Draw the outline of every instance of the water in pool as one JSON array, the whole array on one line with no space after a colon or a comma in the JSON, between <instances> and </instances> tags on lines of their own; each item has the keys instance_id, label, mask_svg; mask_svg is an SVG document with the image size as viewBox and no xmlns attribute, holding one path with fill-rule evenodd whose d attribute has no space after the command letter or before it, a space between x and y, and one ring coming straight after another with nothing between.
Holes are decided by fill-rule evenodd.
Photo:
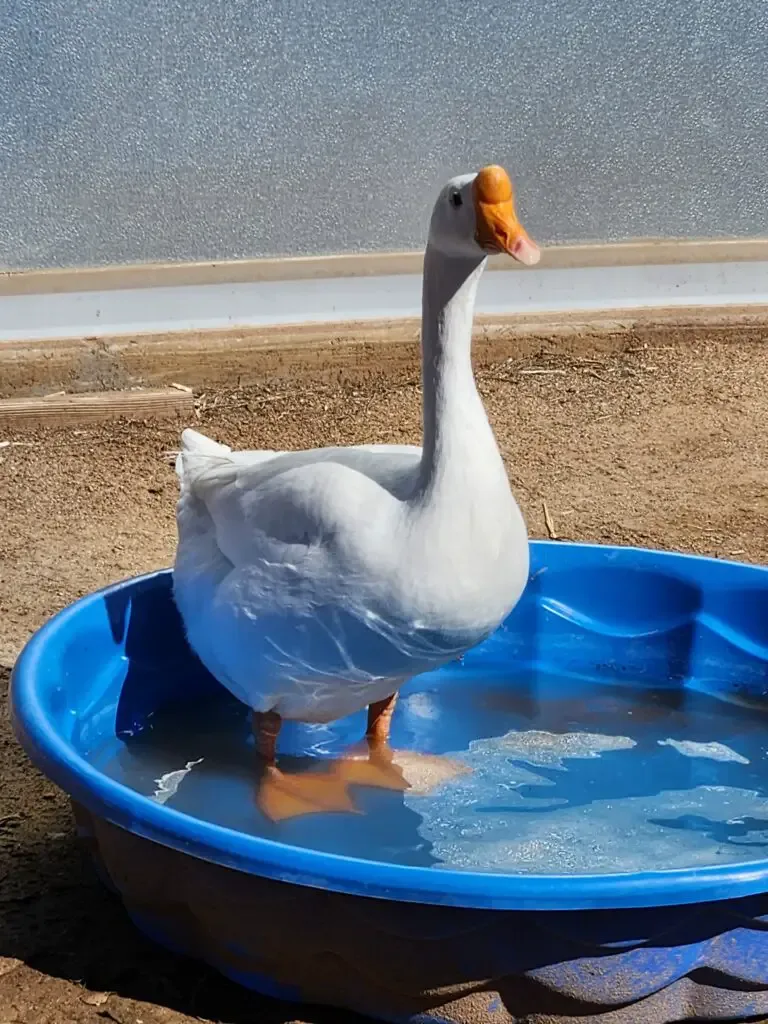
<instances>
[{"instance_id":1,"label":"water in pool","mask_svg":"<svg viewBox=\"0 0 768 1024\"><path fill-rule=\"evenodd\" d=\"M460 672L433 685L424 677L402 691L393 729L393 746L448 755L471 769L424 796L416 787L404 794L359 788L354 793L361 815L310 815L274 825L260 814L254 800L254 753L247 709L224 693L193 705L156 713L138 735L95 739L88 756L101 771L178 811L241 831L323 851L411 865L513 873L607 873L670 869L763 859L768 853L768 708L742 706L678 687L653 689L536 676L503 682L478 678L471 682ZM292 767L311 766L312 758L334 756L363 735L363 715L326 727L287 729L283 742L306 753Z\"/></svg>"}]
</instances>

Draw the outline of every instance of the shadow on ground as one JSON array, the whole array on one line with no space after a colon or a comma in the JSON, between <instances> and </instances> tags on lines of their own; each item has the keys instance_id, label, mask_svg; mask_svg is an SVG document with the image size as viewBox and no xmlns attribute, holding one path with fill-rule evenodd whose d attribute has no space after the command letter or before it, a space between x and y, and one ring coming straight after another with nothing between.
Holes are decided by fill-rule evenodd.
<instances>
[{"instance_id":1,"label":"shadow on ground","mask_svg":"<svg viewBox=\"0 0 768 1024\"><path fill-rule=\"evenodd\" d=\"M67 799L32 767L12 736L7 711L8 670L0 670L0 701L4 707L0 733L0 959L0 987L0 1019L35 1024L69 1024L112 1020L122 1024L186 1024L191 1021L213 1021L231 1024L280 1024L301 1019L320 1024L360 1024L362 1018L336 1011L286 1005L248 992L201 964L169 953L148 942L129 922L118 899L102 887L75 837ZM111 993L106 1001L93 993Z\"/></svg>"}]
</instances>

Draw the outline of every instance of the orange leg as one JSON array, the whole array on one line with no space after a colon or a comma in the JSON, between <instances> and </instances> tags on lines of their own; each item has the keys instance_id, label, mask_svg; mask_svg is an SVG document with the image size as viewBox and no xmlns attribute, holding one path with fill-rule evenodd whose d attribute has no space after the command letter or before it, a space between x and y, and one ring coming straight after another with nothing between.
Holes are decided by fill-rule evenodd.
<instances>
[{"instance_id":1,"label":"orange leg","mask_svg":"<svg viewBox=\"0 0 768 1024\"><path fill-rule=\"evenodd\" d=\"M339 763L337 771L351 784L401 791L409 790L410 786L405 779L401 770L394 762L393 753L388 743L392 717L397 699L397 693L387 698L369 705L365 743L362 750L356 750Z\"/></svg>"},{"instance_id":2,"label":"orange leg","mask_svg":"<svg viewBox=\"0 0 768 1024\"><path fill-rule=\"evenodd\" d=\"M281 717L274 712L254 712L252 722L258 756L262 764L263 771L258 796L258 804L263 813L273 821L279 821L309 813L338 812L356 812L355 808L348 791L348 782L337 772L309 772L291 775L283 772L277 767L276 756L277 741L282 723Z\"/></svg>"},{"instance_id":3,"label":"orange leg","mask_svg":"<svg viewBox=\"0 0 768 1024\"><path fill-rule=\"evenodd\" d=\"M416 793L427 793L443 783L470 770L465 765L437 755L425 755L404 751L394 752L389 743L392 718L398 695L393 695L369 706L364 747L337 761L329 772L308 772L290 775L277 768L276 749L282 721L276 712L253 713L253 729L263 774L258 799L259 808L274 822L310 813L357 812L347 787L357 785L403 792L413 787Z\"/></svg>"},{"instance_id":4,"label":"orange leg","mask_svg":"<svg viewBox=\"0 0 768 1024\"><path fill-rule=\"evenodd\" d=\"M408 751L393 751L389 742L392 719L397 700L396 693L387 698L369 705L366 735L366 753L349 758L338 767L349 783L402 791L413 789L415 793L429 793L443 783L470 771L465 765L442 756L420 754Z\"/></svg>"},{"instance_id":5,"label":"orange leg","mask_svg":"<svg viewBox=\"0 0 768 1024\"><path fill-rule=\"evenodd\" d=\"M257 754L267 767L276 766L276 754L277 742L282 724L281 716L272 711L263 713L253 711L252 716L252 728L256 743Z\"/></svg>"},{"instance_id":6,"label":"orange leg","mask_svg":"<svg viewBox=\"0 0 768 1024\"><path fill-rule=\"evenodd\" d=\"M366 738L372 747L387 746L389 739L392 719L397 699L396 693L383 700L372 703L368 709L368 714Z\"/></svg>"}]
</instances>

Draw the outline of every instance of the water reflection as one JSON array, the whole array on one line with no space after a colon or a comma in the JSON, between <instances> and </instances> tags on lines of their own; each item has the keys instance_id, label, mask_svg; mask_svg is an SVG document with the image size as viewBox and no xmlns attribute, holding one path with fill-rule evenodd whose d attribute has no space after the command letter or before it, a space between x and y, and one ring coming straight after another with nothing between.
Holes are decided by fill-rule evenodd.
<instances>
[{"instance_id":1,"label":"water reflection","mask_svg":"<svg viewBox=\"0 0 768 1024\"><path fill-rule=\"evenodd\" d=\"M679 688L645 688L530 675L511 681L502 675L478 678L459 663L440 673L440 682L426 675L403 689L393 727L393 746L455 756L473 770L427 796L360 789L354 794L362 815L311 815L274 825L259 813L254 800L256 771L247 709L222 691L152 716L135 736L103 736L90 755L100 769L151 797L159 792L169 807L237 830L319 850L410 865L532 872L620 871L711 864L762 857L768 841L768 774L765 767L766 714ZM363 714L329 726L287 730L292 769L311 770L320 758L336 756L362 736Z\"/></svg>"}]
</instances>

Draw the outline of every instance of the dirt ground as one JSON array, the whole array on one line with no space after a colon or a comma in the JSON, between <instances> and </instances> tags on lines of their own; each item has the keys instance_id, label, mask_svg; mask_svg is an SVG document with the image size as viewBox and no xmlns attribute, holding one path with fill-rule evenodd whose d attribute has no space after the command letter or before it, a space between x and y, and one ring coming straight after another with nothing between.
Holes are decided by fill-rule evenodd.
<instances>
[{"instance_id":1,"label":"dirt ground","mask_svg":"<svg viewBox=\"0 0 768 1024\"><path fill-rule=\"evenodd\" d=\"M482 369L479 384L533 536L547 536L545 506L558 537L664 547L752 561L768 561L768 348L736 336L730 342L628 348L619 354L512 359ZM14 742L4 709L0 723L0 958L0 1023L47 1024L188 1024L193 1021L350 1022L339 1013L286 1006L251 996L204 968L156 949L133 931L116 900L103 891L76 846L65 799L31 767ZM5 691L11 666L25 640L51 613L82 594L115 579L169 564L174 552L176 483L166 453L176 447L179 423L118 423L100 427L52 430L0 438L0 480L0 683ZM235 446L292 448L341 443L419 440L420 392L415 367L379 373L372 363L363 383L289 382L209 392L200 398L195 426Z\"/></svg>"}]
</instances>

